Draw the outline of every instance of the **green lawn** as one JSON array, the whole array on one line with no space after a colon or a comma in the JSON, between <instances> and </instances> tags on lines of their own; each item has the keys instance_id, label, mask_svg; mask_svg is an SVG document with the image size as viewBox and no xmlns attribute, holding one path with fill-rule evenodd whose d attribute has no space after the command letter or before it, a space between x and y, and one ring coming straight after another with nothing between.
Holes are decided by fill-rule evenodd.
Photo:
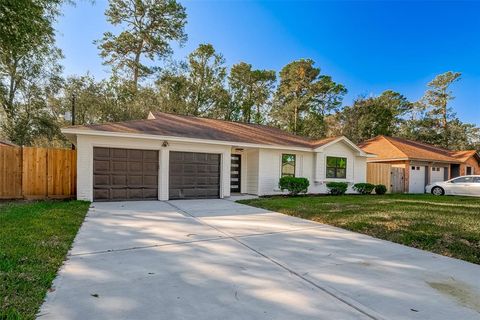
<instances>
[{"instance_id":1,"label":"green lawn","mask_svg":"<svg viewBox=\"0 0 480 320\"><path fill-rule=\"evenodd\" d=\"M327 224L370 235L376 237L418 248L480 264L480 199L471 197L437 197L430 195L393 195L375 196L346 195L339 196L273 197L239 201L241 203L276 211L286 214Z\"/></svg>"},{"instance_id":2,"label":"green lawn","mask_svg":"<svg viewBox=\"0 0 480 320\"><path fill-rule=\"evenodd\" d=\"M0 319L33 319L61 265L84 218L89 206L89 202L75 201L40 201L28 203L0 203Z\"/></svg>"}]
</instances>

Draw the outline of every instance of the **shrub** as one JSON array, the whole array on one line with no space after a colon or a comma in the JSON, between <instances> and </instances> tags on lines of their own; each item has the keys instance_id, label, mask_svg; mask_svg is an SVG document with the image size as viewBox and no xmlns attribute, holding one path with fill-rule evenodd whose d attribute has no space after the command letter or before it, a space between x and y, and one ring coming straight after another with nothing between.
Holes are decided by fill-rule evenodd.
<instances>
[{"instance_id":1,"label":"shrub","mask_svg":"<svg viewBox=\"0 0 480 320\"><path fill-rule=\"evenodd\" d=\"M382 195L386 193L387 191L387 189L385 185L380 184L375 186L375 193L379 195Z\"/></svg>"},{"instance_id":2,"label":"shrub","mask_svg":"<svg viewBox=\"0 0 480 320\"><path fill-rule=\"evenodd\" d=\"M280 178L279 183L279 188L282 190L288 190L290 193L290 195L296 195L300 193L306 193L308 189L309 185L309 181L307 178L293 177L287 177L289 176Z\"/></svg>"},{"instance_id":3,"label":"shrub","mask_svg":"<svg viewBox=\"0 0 480 320\"><path fill-rule=\"evenodd\" d=\"M354 184L353 189L359 193L364 195L371 194L373 190L374 190L376 186L374 184L366 183L356 183L358 184Z\"/></svg>"},{"instance_id":4,"label":"shrub","mask_svg":"<svg viewBox=\"0 0 480 320\"><path fill-rule=\"evenodd\" d=\"M344 195L348 188L348 183L344 182L328 182L325 186L329 189L329 193L333 195Z\"/></svg>"}]
</instances>

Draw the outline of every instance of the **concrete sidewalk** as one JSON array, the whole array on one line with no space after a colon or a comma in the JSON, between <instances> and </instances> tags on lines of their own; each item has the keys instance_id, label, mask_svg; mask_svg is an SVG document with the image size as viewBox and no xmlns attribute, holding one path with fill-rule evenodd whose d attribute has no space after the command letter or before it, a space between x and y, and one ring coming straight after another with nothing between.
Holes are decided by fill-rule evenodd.
<instances>
[{"instance_id":1,"label":"concrete sidewalk","mask_svg":"<svg viewBox=\"0 0 480 320\"><path fill-rule=\"evenodd\" d=\"M40 319L280 319L479 319L480 313L480 266L414 249L328 226L223 200L190 200L186 201L94 203L76 239L67 262L61 270L39 314Z\"/></svg>"}]
</instances>

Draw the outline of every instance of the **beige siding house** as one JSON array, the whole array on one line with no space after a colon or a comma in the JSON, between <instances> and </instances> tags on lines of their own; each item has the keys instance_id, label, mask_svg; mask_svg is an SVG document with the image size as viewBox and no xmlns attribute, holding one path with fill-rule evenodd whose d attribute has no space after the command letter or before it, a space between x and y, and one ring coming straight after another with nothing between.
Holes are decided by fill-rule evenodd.
<instances>
[{"instance_id":1,"label":"beige siding house","mask_svg":"<svg viewBox=\"0 0 480 320\"><path fill-rule=\"evenodd\" d=\"M236 194L269 195L284 193L278 186L279 178L286 175L307 178L310 182L309 193L327 193L325 184L330 181L345 181L351 186L355 183L366 181L366 160L371 156L344 137L330 138L316 141L293 135L272 127L164 113L151 113L146 120L69 127L61 130L78 148L78 166L77 197L82 200L97 201L154 199L160 200L202 198L224 198Z\"/></svg>"}]
</instances>

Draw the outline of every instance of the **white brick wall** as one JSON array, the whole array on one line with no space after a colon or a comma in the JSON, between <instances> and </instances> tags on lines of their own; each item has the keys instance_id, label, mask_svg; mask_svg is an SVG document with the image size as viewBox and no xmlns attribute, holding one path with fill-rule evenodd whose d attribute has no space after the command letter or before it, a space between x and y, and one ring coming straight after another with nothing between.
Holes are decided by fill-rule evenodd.
<instances>
[{"instance_id":1,"label":"white brick wall","mask_svg":"<svg viewBox=\"0 0 480 320\"><path fill-rule=\"evenodd\" d=\"M339 156L347 158L347 178L334 180L348 182L352 185L359 182L366 182L366 158L361 156L347 144L342 141L325 148L322 152L310 152L257 148L249 148L242 151L242 191L251 194L266 195L283 193L278 189L278 183L281 173L281 154L287 153L296 155L296 177L306 177L310 182L309 193L327 193L325 183L333 180L325 178L326 156ZM232 146L201 143L193 143L168 141L168 147L162 147L163 140L136 138L121 138L101 136L79 135L77 139L78 162L77 167L77 199L93 201L93 146L140 149L159 150L159 200L168 200L169 151L178 151L214 153L221 154L221 181L220 194L221 198L230 196L230 171Z\"/></svg>"},{"instance_id":2,"label":"white brick wall","mask_svg":"<svg viewBox=\"0 0 480 320\"><path fill-rule=\"evenodd\" d=\"M84 200L93 201L93 147L111 147L137 149L159 150L159 200L168 200L168 191L169 151L203 152L208 153L216 153L221 154L221 183L220 194L221 198L230 196L230 167L231 147L229 146L196 143L176 142L169 141L168 147L162 147L163 140L144 139L136 138L122 138L98 136L85 136L79 135L77 138L77 199Z\"/></svg>"},{"instance_id":3,"label":"white brick wall","mask_svg":"<svg viewBox=\"0 0 480 320\"><path fill-rule=\"evenodd\" d=\"M287 150L260 149L259 156L259 195L283 194L278 187L278 183L281 173L281 155L287 153L296 155L296 177L306 177L310 182L309 193L327 193L326 183L330 181L342 181L350 183L349 193L354 191L350 188L353 184L366 181L366 157L357 156L358 152L345 143L341 141L325 148L322 152L298 152ZM326 156L337 156L347 158L347 179L326 179Z\"/></svg>"}]
</instances>

